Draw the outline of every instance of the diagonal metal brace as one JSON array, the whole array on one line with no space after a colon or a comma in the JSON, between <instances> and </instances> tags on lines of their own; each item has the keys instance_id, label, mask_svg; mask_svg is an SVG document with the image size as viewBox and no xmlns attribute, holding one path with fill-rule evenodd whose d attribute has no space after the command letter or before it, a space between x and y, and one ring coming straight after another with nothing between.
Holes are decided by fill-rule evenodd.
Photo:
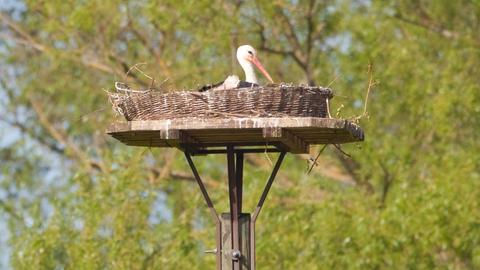
<instances>
[{"instance_id":1,"label":"diagonal metal brace","mask_svg":"<svg viewBox=\"0 0 480 270\"><path fill-rule=\"evenodd\" d=\"M206 202L208 207L210 210L212 215L216 221L220 222L220 219L218 214L209 196L205 186L202 181L194 164L190 154L189 152L185 152L185 156L188 162L196 180L201 190L203 196Z\"/></svg>"},{"instance_id":2,"label":"diagonal metal brace","mask_svg":"<svg viewBox=\"0 0 480 270\"><path fill-rule=\"evenodd\" d=\"M260 199L253 214L251 222L254 224L262 208L267 196L275 178L278 171L286 154L286 152L281 152L279 156L271 174L268 180Z\"/></svg>"},{"instance_id":3,"label":"diagonal metal brace","mask_svg":"<svg viewBox=\"0 0 480 270\"><path fill-rule=\"evenodd\" d=\"M250 260L251 270L256 270L256 256L255 231L255 227L256 221L264 203L271 187L278 171L287 152L281 152L274 167L265 187L260 199L252 216L250 223Z\"/></svg>"}]
</instances>

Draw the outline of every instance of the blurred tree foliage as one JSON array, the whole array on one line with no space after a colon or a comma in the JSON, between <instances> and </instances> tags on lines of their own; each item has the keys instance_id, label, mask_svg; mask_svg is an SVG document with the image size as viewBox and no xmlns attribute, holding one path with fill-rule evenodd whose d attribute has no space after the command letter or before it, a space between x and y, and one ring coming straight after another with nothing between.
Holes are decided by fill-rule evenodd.
<instances>
[{"instance_id":1,"label":"blurred tree foliage","mask_svg":"<svg viewBox=\"0 0 480 270\"><path fill-rule=\"evenodd\" d=\"M353 158L347 158L334 148L328 147L311 174L306 174L308 157L288 156L257 225L258 269L313 269L480 269L480 146L479 142L480 114L480 1L370 1L366 0L310 1L200 1L147 0L137 1L96 0L40 1L25 0L2 8L0 15L0 95L3 144L0 149L0 212L9 229L10 263L14 269L208 269L214 268L214 256L204 254L202 250L214 248L214 228L202 199L182 156L178 151L127 147L105 136L104 129L113 117L103 89L111 89L115 79L146 87L151 81L138 72L125 75L130 67L141 62L142 70L170 89L193 88L200 84L217 81L232 73L241 74L234 57L236 46L247 43L259 48L260 57L276 81L330 85L337 91L333 106L338 117L348 118L362 113L370 63L374 68L374 77L379 83L371 92L367 116L360 121L367 135L364 143L343 147ZM227 211L225 160L217 158L197 159L210 192L222 211ZM252 209L271 168L265 155L247 156L245 209Z\"/></svg>"}]
</instances>

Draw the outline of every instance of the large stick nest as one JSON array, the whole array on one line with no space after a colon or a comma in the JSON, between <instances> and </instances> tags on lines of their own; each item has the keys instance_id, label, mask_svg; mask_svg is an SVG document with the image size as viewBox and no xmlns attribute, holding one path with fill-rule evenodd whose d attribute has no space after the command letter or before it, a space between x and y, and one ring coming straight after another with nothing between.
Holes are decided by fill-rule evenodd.
<instances>
[{"instance_id":1,"label":"large stick nest","mask_svg":"<svg viewBox=\"0 0 480 270\"><path fill-rule=\"evenodd\" d=\"M127 121L142 120L162 120L188 117L213 118L244 117L320 117L324 118L329 116L328 100L334 96L329 88L306 86L296 86L282 84L223 90L212 90L204 92L184 91L165 93L153 90L137 91L127 88L118 87L119 83L117 83L117 92L108 92L109 98L114 110L125 117Z\"/></svg>"}]
</instances>

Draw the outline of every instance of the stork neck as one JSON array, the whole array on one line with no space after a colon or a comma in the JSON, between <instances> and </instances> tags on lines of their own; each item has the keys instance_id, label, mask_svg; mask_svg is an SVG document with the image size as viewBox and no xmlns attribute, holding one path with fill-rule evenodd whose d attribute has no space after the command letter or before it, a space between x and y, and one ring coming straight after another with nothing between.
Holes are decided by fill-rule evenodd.
<instances>
[{"instance_id":1,"label":"stork neck","mask_svg":"<svg viewBox=\"0 0 480 270\"><path fill-rule=\"evenodd\" d=\"M245 80L248 82L258 84L258 82L254 69L253 65L249 61L243 60L244 61L239 61L240 64L245 73Z\"/></svg>"}]
</instances>

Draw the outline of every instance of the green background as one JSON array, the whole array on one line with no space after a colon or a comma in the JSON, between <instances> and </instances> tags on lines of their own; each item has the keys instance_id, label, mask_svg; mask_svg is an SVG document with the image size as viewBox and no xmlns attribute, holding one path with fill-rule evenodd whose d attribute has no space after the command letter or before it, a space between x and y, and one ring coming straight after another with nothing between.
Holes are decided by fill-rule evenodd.
<instances>
[{"instance_id":1,"label":"green background","mask_svg":"<svg viewBox=\"0 0 480 270\"><path fill-rule=\"evenodd\" d=\"M99 1L3 1L0 8L0 214L3 239L0 250L4 269L214 269L215 257L202 251L214 248L214 227L204 202L181 153L173 149L150 149L127 147L103 134L108 123L121 117L115 116L103 90L112 90L115 81L122 81L141 88L149 85L151 81L136 70L126 77L125 72L135 64L159 83L168 79L161 87L168 90L191 89L203 84L222 80L229 74L243 75L234 56L237 45L250 44L257 48L259 57L276 82L307 83L332 87L337 95L332 101L332 113L340 119L362 115L371 67L376 85L371 89L367 114L359 121L366 134L365 142L342 147L353 158L348 158L333 147L327 147L311 174L307 174L309 156L288 155L257 222L257 265L259 269L480 269L480 148L479 144L480 112L480 1L370 1L366 0L310 1ZM219 211L227 211L226 161L220 157L196 158L200 172ZM245 178L245 209L253 209L271 169L275 155L260 154L247 156ZM318 145L311 150L312 158L320 151Z\"/></svg>"}]
</instances>

